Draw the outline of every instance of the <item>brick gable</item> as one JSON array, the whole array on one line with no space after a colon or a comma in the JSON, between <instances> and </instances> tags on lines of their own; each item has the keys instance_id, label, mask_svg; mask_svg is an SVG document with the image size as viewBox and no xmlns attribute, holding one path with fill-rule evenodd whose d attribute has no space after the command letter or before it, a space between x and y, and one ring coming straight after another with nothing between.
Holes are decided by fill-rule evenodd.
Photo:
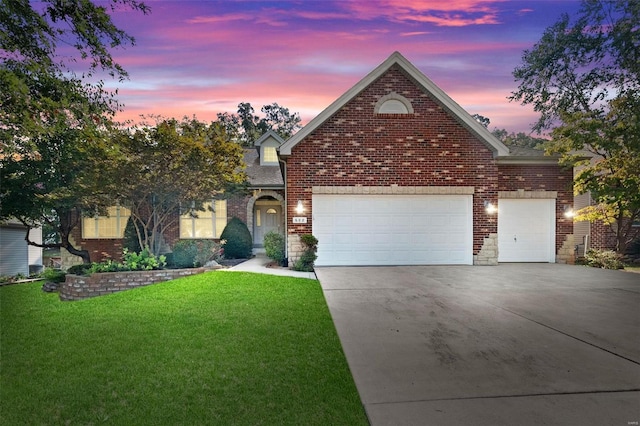
<instances>
[{"instance_id":1,"label":"brick gable","mask_svg":"<svg viewBox=\"0 0 640 426\"><path fill-rule=\"evenodd\" d=\"M483 199L496 201L498 185L498 167L490 149L452 116L396 64L294 147L287 163L287 187L290 200L302 200L311 211L311 191L313 186L471 186L475 188L474 211L484 212ZM415 114L374 114L374 108L378 100L391 92L396 92L411 101ZM497 232L497 222L493 217L474 224L474 253L479 250L486 235ZM293 224L291 218L295 216L294 205L289 203L289 233L311 233L311 222L305 225Z\"/></svg>"}]
</instances>

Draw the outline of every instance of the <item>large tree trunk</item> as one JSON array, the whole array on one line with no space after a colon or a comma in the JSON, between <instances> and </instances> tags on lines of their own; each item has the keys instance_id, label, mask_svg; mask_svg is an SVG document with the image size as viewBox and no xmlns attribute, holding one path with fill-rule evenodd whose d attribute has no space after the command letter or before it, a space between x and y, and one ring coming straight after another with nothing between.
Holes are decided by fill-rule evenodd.
<instances>
[{"instance_id":1,"label":"large tree trunk","mask_svg":"<svg viewBox=\"0 0 640 426\"><path fill-rule=\"evenodd\" d=\"M32 228L28 226L25 240L28 245L44 248L64 248L72 254L81 257L84 263L91 263L90 257L90 253L86 250L81 250L77 249L70 243L68 234L61 235L62 242L53 244L43 244L34 242L30 240L30 232Z\"/></svg>"}]
</instances>

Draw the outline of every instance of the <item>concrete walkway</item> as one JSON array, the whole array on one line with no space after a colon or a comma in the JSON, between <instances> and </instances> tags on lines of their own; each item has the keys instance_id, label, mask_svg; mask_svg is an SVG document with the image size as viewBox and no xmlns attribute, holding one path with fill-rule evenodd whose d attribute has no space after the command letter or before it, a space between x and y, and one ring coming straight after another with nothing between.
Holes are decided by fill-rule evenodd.
<instances>
[{"instance_id":1,"label":"concrete walkway","mask_svg":"<svg viewBox=\"0 0 640 426\"><path fill-rule=\"evenodd\" d=\"M317 278L314 272L303 272L297 271L287 268L268 268L266 265L272 261L263 253L258 253L255 257L237 265L227 269L223 269L220 271L238 271L259 273L273 275L312 279L317 279Z\"/></svg>"},{"instance_id":2,"label":"concrete walkway","mask_svg":"<svg viewBox=\"0 0 640 426\"><path fill-rule=\"evenodd\" d=\"M363 404L372 425L638 425L640 415L640 275L621 271L609 271L577 266L550 264L503 264L498 266L346 267L321 267L316 270Z\"/></svg>"}]
</instances>

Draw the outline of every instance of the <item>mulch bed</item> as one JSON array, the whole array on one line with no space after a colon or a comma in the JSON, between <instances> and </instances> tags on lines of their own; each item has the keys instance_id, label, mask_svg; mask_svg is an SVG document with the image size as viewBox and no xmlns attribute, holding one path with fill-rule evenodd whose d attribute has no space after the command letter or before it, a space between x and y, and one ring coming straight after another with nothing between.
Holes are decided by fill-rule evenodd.
<instances>
[{"instance_id":1,"label":"mulch bed","mask_svg":"<svg viewBox=\"0 0 640 426\"><path fill-rule=\"evenodd\" d=\"M226 267L230 267L235 266L248 260L250 259L223 259L217 262L220 264Z\"/></svg>"}]
</instances>

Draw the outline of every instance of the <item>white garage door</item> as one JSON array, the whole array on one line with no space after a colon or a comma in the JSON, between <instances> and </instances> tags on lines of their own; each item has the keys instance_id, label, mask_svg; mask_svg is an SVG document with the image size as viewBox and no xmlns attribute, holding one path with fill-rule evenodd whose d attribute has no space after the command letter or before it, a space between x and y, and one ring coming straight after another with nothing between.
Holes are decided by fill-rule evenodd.
<instances>
[{"instance_id":1,"label":"white garage door","mask_svg":"<svg viewBox=\"0 0 640 426\"><path fill-rule=\"evenodd\" d=\"M498 203L498 243L499 253L498 258L499 262L555 262L555 199L500 199Z\"/></svg>"},{"instance_id":2,"label":"white garage door","mask_svg":"<svg viewBox=\"0 0 640 426\"><path fill-rule=\"evenodd\" d=\"M313 195L313 234L319 239L317 266L343 265L419 265L442 264L472 264L473 234L472 207L472 195Z\"/></svg>"}]
</instances>

